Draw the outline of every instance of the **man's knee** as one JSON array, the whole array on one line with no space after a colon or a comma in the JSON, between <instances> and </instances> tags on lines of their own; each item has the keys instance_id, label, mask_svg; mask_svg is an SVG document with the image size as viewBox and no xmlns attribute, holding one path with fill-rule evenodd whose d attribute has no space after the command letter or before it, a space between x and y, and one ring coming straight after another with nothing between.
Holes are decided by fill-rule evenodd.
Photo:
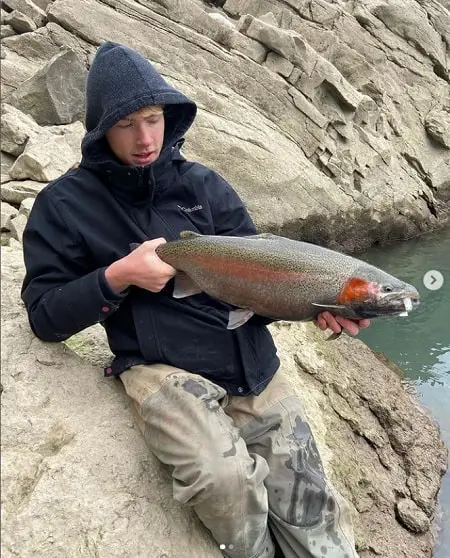
<instances>
[{"instance_id":1,"label":"man's knee","mask_svg":"<svg viewBox=\"0 0 450 558\"><path fill-rule=\"evenodd\" d=\"M231 507L242 501L260 500L259 495L267 493L263 482L270 472L265 460L257 455L253 456L237 453L233 455L225 455L223 451L220 455L213 456L198 463L193 467L189 478L178 479L174 471L174 498L183 503L194 505L206 501L214 502L223 507Z\"/></svg>"}]
</instances>

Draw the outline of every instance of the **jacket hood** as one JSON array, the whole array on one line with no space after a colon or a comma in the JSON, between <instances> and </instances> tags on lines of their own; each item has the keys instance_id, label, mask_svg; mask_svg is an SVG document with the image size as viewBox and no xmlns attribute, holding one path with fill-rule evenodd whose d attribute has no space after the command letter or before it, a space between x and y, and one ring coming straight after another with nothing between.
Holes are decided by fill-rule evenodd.
<instances>
[{"instance_id":1,"label":"jacket hood","mask_svg":"<svg viewBox=\"0 0 450 558\"><path fill-rule=\"evenodd\" d=\"M98 49L89 71L86 86L86 132L81 147L84 160L91 160L96 158L107 149L107 143L104 137L106 131L122 118L146 106L155 105L164 105L165 131L163 149L174 146L185 134L194 120L197 108L194 102L168 84L146 58L127 46L111 42L105 42Z\"/></svg>"}]
</instances>

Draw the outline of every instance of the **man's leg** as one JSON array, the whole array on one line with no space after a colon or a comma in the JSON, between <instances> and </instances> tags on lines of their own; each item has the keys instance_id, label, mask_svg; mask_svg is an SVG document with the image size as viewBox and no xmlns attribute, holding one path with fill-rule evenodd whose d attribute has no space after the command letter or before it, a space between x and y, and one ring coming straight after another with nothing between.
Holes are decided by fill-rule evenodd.
<instances>
[{"instance_id":1,"label":"man's leg","mask_svg":"<svg viewBox=\"0 0 450 558\"><path fill-rule=\"evenodd\" d=\"M250 457L245 443L231 419L224 411L220 403L226 401L225 390L204 378L170 366L157 364L147 366L139 365L122 373L121 378L127 393L132 399L137 423L144 435L147 445L160 461L173 467L173 493L176 500L192 506L202 521L211 532L225 556L232 558L274 558L274 547L267 528L268 506L267 491L263 483L269 472L266 461L259 456Z\"/></svg>"},{"instance_id":2,"label":"man's leg","mask_svg":"<svg viewBox=\"0 0 450 558\"><path fill-rule=\"evenodd\" d=\"M250 455L258 455L264 458L269 466L270 472L265 480L269 501L269 521L270 527L286 558L357 558L354 542L351 514L347 503L335 490L325 476L316 444L303 412L301 403L294 394L290 384L279 370L266 388L259 396L231 397L225 411L233 420L247 444Z\"/></svg>"}]
</instances>

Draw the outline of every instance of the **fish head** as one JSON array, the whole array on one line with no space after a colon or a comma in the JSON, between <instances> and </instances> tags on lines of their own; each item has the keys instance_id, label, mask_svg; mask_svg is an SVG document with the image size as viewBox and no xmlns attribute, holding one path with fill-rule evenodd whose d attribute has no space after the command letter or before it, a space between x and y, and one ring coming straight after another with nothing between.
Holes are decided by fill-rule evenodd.
<instances>
[{"instance_id":1,"label":"fish head","mask_svg":"<svg viewBox=\"0 0 450 558\"><path fill-rule=\"evenodd\" d=\"M350 309L359 318L372 318L382 316L406 315L420 304L420 295L415 287L375 268L357 273L347 280L341 289L337 299L337 303Z\"/></svg>"}]
</instances>

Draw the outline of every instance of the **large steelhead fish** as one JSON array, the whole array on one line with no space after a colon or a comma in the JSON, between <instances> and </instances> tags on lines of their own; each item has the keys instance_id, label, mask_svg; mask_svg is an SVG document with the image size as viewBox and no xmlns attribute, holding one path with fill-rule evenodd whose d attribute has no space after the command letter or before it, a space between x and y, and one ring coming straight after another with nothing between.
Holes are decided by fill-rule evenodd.
<instances>
[{"instance_id":1,"label":"large steelhead fish","mask_svg":"<svg viewBox=\"0 0 450 558\"><path fill-rule=\"evenodd\" d=\"M314 319L317 314L326 310L350 318L358 319L392 315L405 315L419 304L419 293L414 287L361 260L312 244L269 234L241 237L202 235L184 230L178 240L159 245L156 251L159 257L179 271L175 277L174 297L181 298L202 292L239 308L230 312L228 328L233 329L242 325L255 313L273 319L296 321L306 321Z\"/></svg>"}]
</instances>

